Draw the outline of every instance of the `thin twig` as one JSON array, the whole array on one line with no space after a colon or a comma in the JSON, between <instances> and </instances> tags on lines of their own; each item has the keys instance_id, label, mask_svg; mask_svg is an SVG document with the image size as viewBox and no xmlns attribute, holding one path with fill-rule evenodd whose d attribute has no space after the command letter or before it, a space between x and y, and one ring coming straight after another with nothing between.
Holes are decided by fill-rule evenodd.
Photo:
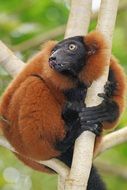
<instances>
[{"instance_id":1,"label":"thin twig","mask_svg":"<svg viewBox=\"0 0 127 190\"><path fill-rule=\"evenodd\" d=\"M18 73L22 70L25 64L26 63L24 63L16 57L12 51L6 47L2 41L0 41L0 65L5 68L6 71L13 77L15 77L17 74Z\"/></svg>"},{"instance_id":2,"label":"thin twig","mask_svg":"<svg viewBox=\"0 0 127 190\"><path fill-rule=\"evenodd\" d=\"M97 156L107 150L113 147L122 143L127 142L127 127L125 127L123 128L118 130L107 135L103 137L101 142L97 150L96 151L94 156L96 157Z\"/></svg>"},{"instance_id":3,"label":"thin twig","mask_svg":"<svg viewBox=\"0 0 127 190\"><path fill-rule=\"evenodd\" d=\"M31 39L25 41L17 45L11 47L12 50L15 51L24 51L39 45L48 40L54 39L59 36L63 35L65 30L65 25L60 25L62 26L59 26L49 31L45 32L42 34L36 36Z\"/></svg>"},{"instance_id":4,"label":"thin twig","mask_svg":"<svg viewBox=\"0 0 127 190\"><path fill-rule=\"evenodd\" d=\"M125 180L127 180L127 167L122 166L118 165L112 165L109 163L104 162L100 161L95 161L94 163L95 165L101 172L106 173L109 175L113 175L118 176Z\"/></svg>"}]
</instances>

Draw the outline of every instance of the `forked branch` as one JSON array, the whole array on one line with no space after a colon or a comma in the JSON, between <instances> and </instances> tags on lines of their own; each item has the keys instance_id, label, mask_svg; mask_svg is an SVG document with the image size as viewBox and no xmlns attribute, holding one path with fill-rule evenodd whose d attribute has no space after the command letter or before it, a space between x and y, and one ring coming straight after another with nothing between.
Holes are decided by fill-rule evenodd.
<instances>
[{"instance_id":1,"label":"forked branch","mask_svg":"<svg viewBox=\"0 0 127 190\"><path fill-rule=\"evenodd\" d=\"M84 132L77 140L76 139L74 156L72 166L69 177L68 178L69 171L67 167L62 163L54 159L44 162L40 162L55 170L59 173L61 177L60 176L59 190L63 190L65 185L65 190L74 190L76 189L81 190L85 190L87 186L87 183L89 176L92 161L94 142L95 137L92 133L88 132ZM72 7L66 32L65 38L72 36L79 35L86 35L90 20L90 16L92 0L83 0L79 1L75 0L72 0ZM101 6L101 10L99 16L97 30L101 31L105 36L108 42L109 46L107 50L107 63L109 63L111 53L112 39L112 35L114 28L117 11L118 4L119 0L113 1L115 0L102 0ZM15 76L23 68L25 64L13 55L13 53L8 50L5 45L1 41L0 46L0 61L2 66L7 70L10 75ZM101 92L103 92L103 87L107 79L108 73L108 67L104 70L104 74L101 78L94 82L91 88L89 89L86 102L87 106L91 106L98 105L101 101L96 95ZM110 146L107 139L113 138L111 136L113 133L115 139L115 135L119 133L125 137L120 141L122 142L127 141L127 139L124 135L124 130L112 133L108 136L104 137L102 143L98 152L102 152ZM118 144L119 139L117 137L117 143L115 140L112 145ZM2 141L0 141L0 144L2 144ZM11 149L10 145L8 149ZM87 146L85 145L87 141ZM66 178L66 183L64 182Z\"/></svg>"},{"instance_id":2,"label":"forked branch","mask_svg":"<svg viewBox=\"0 0 127 190\"><path fill-rule=\"evenodd\" d=\"M66 184L66 190L72 190L76 189L80 190L84 190L87 188L87 184L91 167L92 163L93 147L94 147L95 135L90 132L86 131L76 140L75 145L73 159L72 165L70 173L68 180ZM118 4L119 0L113 1L115 0L102 0L101 5L100 12L98 20L97 30L101 32L106 38L109 45L109 46L106 53L107 57L107 66L109 63L111 54L112 40L112 36L115 24L116 17L117 13ZM108 65L104 70L104 74L98 80L94 82L88 91L86 101L86 105L90 107L90 106L94 106L99 104L100 102L101 104L101 100L97 95L97 94L103 92L104 84L106 83L108 75L109 67ZM72 31L72 37L73 35L73 29ZM87 141L87 145L86 147L86 143Z\"/></svg>"}]
</instances>

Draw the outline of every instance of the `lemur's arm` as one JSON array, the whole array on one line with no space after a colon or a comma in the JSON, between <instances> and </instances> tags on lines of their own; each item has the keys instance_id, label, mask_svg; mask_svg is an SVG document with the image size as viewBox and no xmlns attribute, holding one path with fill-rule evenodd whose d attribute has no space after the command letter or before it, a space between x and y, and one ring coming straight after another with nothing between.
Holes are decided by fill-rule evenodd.
<instances>
[{"instance_id":1,"label":"lemur's arm","mask_svg":"<svg viewBox=\"0 0 127 190\"><path fill-rule=\"evenodd\" d=\"M125 104L124 99L125 101L125 80L126 82L124 73L122 69L115 59L111 59L111 61L109 75L108 81L106 85L105 86L105 92L104 94L100 94L98 95L104 98L104 99L100 105L89 108L83 108L80 114L79 114L81 122L82 127L84 126L85 128L86 124L91 125L92 125L96 123L101 123L103 124L103 128L106 129L114 128L117 124L123 110Z\"/></svg>"},{"instance_id":2,"label":"lemur's arm","mask_svg":"<svg viewBox=\"0 0 127 190\"><path fill-rule=\"evenodd\" d=\"M63 118L69 129L69 135L65 138L63 142L68 145L69 145L69 140L71 143L73 138L73 144L75 140L83 131L88 130L92 131L94 133L98 136L99 136L103 129L112 128L113 128L117 125L125 104L124 100L125 100L125 77L123 70L119 64L118 63L116 59L112 58L111 60L109 74L108 81L105 86L105 91L103 94L99 94L99 96L103 97L104 99L100 105L92 107L89 108L85 107L84 101L86 94L86 89L84 90L80 88L71 89L70 91L66 92L69 101L67 103L63 112ZM68 142L68 136L70 137Z\"/></svg>"}]
</instances>

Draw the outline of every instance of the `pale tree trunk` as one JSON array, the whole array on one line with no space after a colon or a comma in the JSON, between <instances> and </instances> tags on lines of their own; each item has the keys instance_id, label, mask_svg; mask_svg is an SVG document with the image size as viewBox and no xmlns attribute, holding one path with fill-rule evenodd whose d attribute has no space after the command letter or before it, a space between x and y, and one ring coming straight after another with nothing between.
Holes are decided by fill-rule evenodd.
<instances>
[{"instance_id":1,"label":"pale tree trunk","mask_svg":"<svg viewBox=\"0 0 127 190\"><path fill-rule=\"evenodd\" d=\"M90 23L91 11L92 4L92 0L71 0L71 8L69 17L67 25L65 34L65 38L72 37L78 35L79 35L83 36L87 34L88 28Z\"/></svg>"},{"instance_id":2,"label":"pale tree trunk","mask_svg":"<svg viewBox=\"0 0 127 190\"><path fill-rule=\"evenodd\" d=\"M83 36L87 34L89 25L90 24L90 20L92 8L92 0L83 0L79 1L75 0L72 0L71 3L71 7L70 14L65 34L65 38L71 37L74 36L79 35ZM83 166L78 169L78 166L77 168L75 162L73 162L72 165L71 171L69 177L66 179L65 184L65 189L67 190L72 189L70 188L76 189L78 188L76 184L78 180L78 186L79 184L79 183L83 183L83 190L84 188L84 179L88 180L89 174L83 172L85 171L82 170L86 169L89 173L89 168L92 167L88 164L92 162L92 160L89 162L85 163L85 168L84 166L84 162L82 162ZM80 146L80 142L81 142L81 144L83 140L81 140L82 136L81 134L80 139L80 141L77 139L76 144L77 142L77 148L75 148L75 153L73 159L74 161L78 160L78 155L85 155L83 151L82 146ZM87 152L91 153L90 154L89 156L92 158L91 152L89 150L93 149L93 145L92 143L90 147L90 142L88 148ZM87 145L87 137L90 136L86 134L90 132L86 132L83 137L84 139L85 137L85 142ZM87 158L86 160L84 156L85 161L89 161L88 160ZM60 181L64 182L64 178ZM81 173L85 174L87 175L81 175ZM79 177L77 179L77 176L81 176ZM81 161L80 159L79 163ZM85 148L84 150L86 151ZM73 180L74 178L74 182Z\"/></svg>"},{"instance_id":3,"label":"pale tree trunk","mask_svg":"<svg viewBox=\"0 0 127 190\"><path fill-rule=\"evenodd\" d=\"M92 163L93 151L94 146L95 136L93 133L86 131L85 132L81 134L79 138L76 140L75 145L73 159L71 170L67 181L66 182L66 190L77 190L75 189L81 190L85 190L87 187L88 180ZM109 47L107 50L107 63L109 63L110 57L111 55L112 37L113 32L117 13L118 4L119 0L113 1L115 0L102 0L101 4L99 17L98 20L97 30L103 33L106 38L109 45ZM104 84L106 83L108 75L109 67L108 65L104 70L104 74L98 80L94 82L88 91L86 101L86 106L94 106L99 104L102 100L96 95L99 93L103 92Z\"/></svg>"}]
</instances>

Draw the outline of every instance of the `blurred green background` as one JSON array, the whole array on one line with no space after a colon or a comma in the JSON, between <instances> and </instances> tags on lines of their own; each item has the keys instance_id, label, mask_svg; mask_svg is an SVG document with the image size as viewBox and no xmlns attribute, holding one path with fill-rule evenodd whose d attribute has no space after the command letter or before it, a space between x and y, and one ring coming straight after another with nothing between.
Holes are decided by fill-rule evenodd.
<instances>
[{"instance_id":1,"label":"blurred green background","mask_svg":"<svg viewBox=\"0 0 127 190\"><path fill-rule=\"evenodd\" d=\"M69 6L65 1L61 0L21 0L23 1L15 0L0 0L0 39L9 47L14 51L16 55L24 61L26 61L38 51L39 51L41 44L49 39L56 39L58 40L63 39L64 29L65 31L65 25L67 21L69 10ZM57 176L51 176L34 171L21 163L22 162L18 161L12 153L0 147L0 190L22 190L20 189L29 190L57 190ZM107 189L110 190L120 189L121 190L127 190L127 143L114 148L108 151L102 155L97 159L97 163L101 172L103 178L107 185ZM121 0L117 20L113 41L113 53L119 58L120 62L127 72L127 4L126 0ZM0 95L2 93L8 84L10 82L11 78L4 69L0 67ZM125 126L127 123L127 110L122 118L120 123L119 128ZM90 31L96 26L96 19L95 16L90 25Z\"/></svg>"}]
</instances>

